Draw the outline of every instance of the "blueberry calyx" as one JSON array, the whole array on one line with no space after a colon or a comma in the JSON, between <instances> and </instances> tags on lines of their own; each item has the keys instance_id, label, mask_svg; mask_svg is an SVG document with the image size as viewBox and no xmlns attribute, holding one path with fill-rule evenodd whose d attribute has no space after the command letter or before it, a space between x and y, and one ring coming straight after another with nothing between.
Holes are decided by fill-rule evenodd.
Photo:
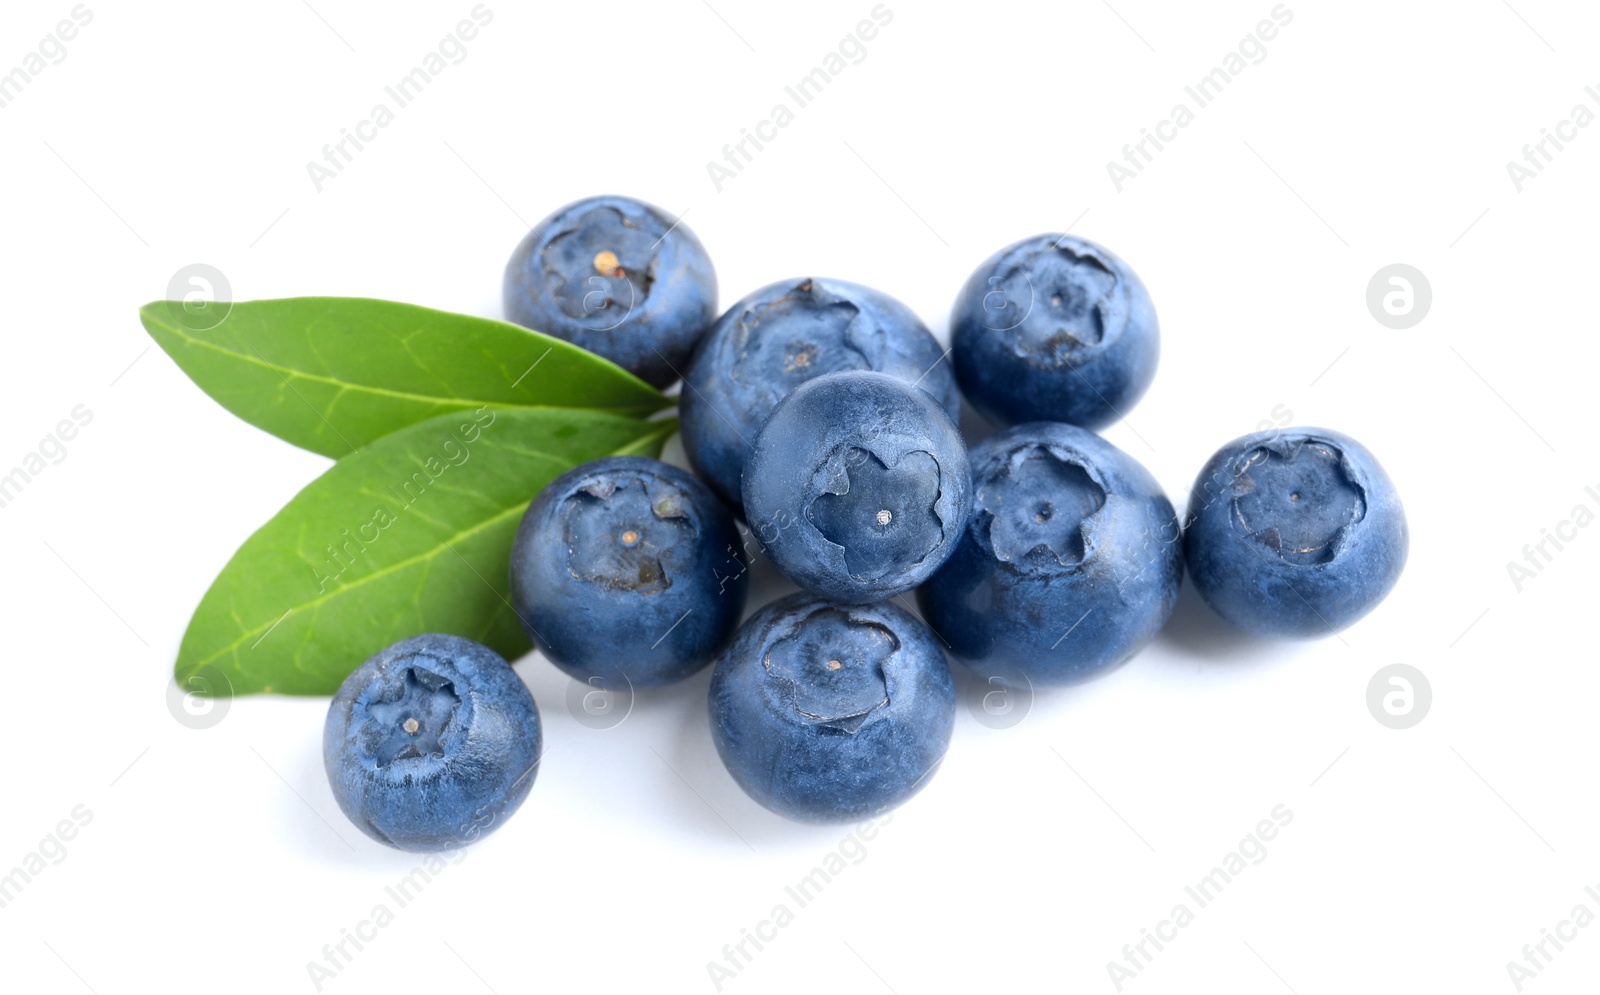
<instances>
[{"instance_id":1,"label":"blueberry calyx","mask_svg":"<svg viewBox=\"0 0 1600 995\"><path fill-rule=\"evenodd\" d=\"M1080 459L1057 447L1042 445L1018 446L1005 457L1001 474L977 494L976 508L986 516L988 542L997 561L1021 566L1038 557L1043 566L1075 567L1086 561L1094 550L1092 519L1106 506L1106 490Z\"/></svg>"},{"instance_id":2,"label":"blueberry calyx","mask_svg":"<svg viewBox=\"0 0 1600 995\"><path fill-rule=\"evenodd\" d=\"M862 447L848 447L842 454L821 466L818 476L824 478L817 495L806 509L808 517L825 540L843 550L847 570L852 576L869 582L894 569L921 562L944 541L944 523L936 511L943 481L938 459L922 449L903 453L892 467L875 453Z\"/></svg>"},{"instance_id":3,"label":"blueberry calyx","mask_svg":"<svg viewBox=\"0 0 1600 995\"><path fill-rule=\"evenodd\" d=\"M1308 438L1284 445L1264 445L1251 450L1237 460L1231 488L1231 516L1244 535L1250 536L1287 563L1309 565L1329 562L1339 554L1352 528L1366 516L1367 496L1353 465L1339 447L1325 440Z\"/></svg>"},{"instance_id":4,"label":"blueberry calyx","mask_svg":"<svg viewBox=\"0 0 1600 995\"><path fill-rule=\"evenodd\" d=\"M821 373L872 368L872 363L852 339L852 327L862 311L854 302L824 290L809 278L797 283L788 294L748 306L740 314L736 334L741 343L738 359L728 373L737 382L761 383L788 380L791 387ZM779 321L792 331L780 350L769 352L755 336L762 324ZM779 370L761 368L776 361Z\"/></svg>"},{"instance_id":5,"label":"blueberry calyx","mask_svg":"<svg viewBox=\"0 0 1600 995\"><path fill-rule=\"evenodd\" d=\"M663 553L682 542L692 541L694 530L678 493L659 487L652 493L652 483L640 477L620 478L608 477L588 483L569 496L561 510L568 571L575 579L613 589L628 589L647 595L668 590L674 582L663 562Z\"/></svg>"},{"instance_id":6,"label":"blueberry calyx","mask_svg":"<svg viewBox=\"0 0 1600 995\"><path fill-rule=\"evenodd\" d=\"M894 634L881 624L854 618L844 609L826 605L818 608L794 625L790 634L774 639L763 658L763 666L781 685L795 712L807 722L854 734L873 713L891 702L882 664L901 646Z\"/></svg>"},{"instance_id":7,"label":"blueberry calyx","mask_svg":"<svg viewBox=\"0 0 1600 995\"><path fill-rule=\"evenodd\" d=\"M543 255L544 274L551 285L559 288L554 298L563 313L574 319L593 319L620 308L623 319L647 300L655 280L656 248L664 232L650 232L613 207L599 207L573 216L568 225L548 239ZM616 216L616 222L596 222L594 215L607 212Z\"/></svg>"},{"instance_id":8,"label":"blueberry calyx","mask_svg":"<svg viewBox=\"0 0 1600 995\"><path fill-rule=\"evenodd\" d=\"M1108 328L1113 335L1119 310L1110 302L1119 282L1114 271L1090 249L1057 244L1020 255L991 285L995 288L985 297L985 309L990 315L990 327L999 330L1018 328L1021 333L1012 342L1017 357L1043 368L1073 367L1083 362L1108 339ZM991 299L1003 301L998 307L989 305ZM1020 301L1027 302L1018 314Z\"/></svg>"},{"instance_id":9,"label":"blueberry calyx","mask_svg":"<svg viewBox=\"0 0 1600 995\"><path fill-rule=\"evenodd\" d=\"M398 762L445 755L444 738L460 707L460 698L450 680L420 665L412 664L379 688L368 706L361 734L364 744L376 767L383 768Z\"/></svg>"}]
</instances>

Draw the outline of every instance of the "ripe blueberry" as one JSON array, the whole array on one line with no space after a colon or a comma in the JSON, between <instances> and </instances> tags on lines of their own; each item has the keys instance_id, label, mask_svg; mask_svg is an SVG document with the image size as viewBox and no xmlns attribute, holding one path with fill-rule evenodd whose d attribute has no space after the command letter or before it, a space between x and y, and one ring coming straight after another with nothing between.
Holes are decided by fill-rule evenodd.
<instances>
[{"instance_id":1,"label":"ripe blueberry","mask_svg":"<svg viewBox=\"0 0 1600 995\"><path fill-rule=\"evenodd\" d=\"M947 750L954 725L955 699L951 674L934 636L910 614L890 604L845 607L797 591L765 607L750 618L716 664L710 689L711 726L718 753L734 778L749 795L768 809L800 822L855 821L901 804L920 788Z\"/></svg>"},{"instance_id":2,"label":"ripe blueberry","mask_svg":"<svg viewBox=\"0 0 1600 995\"><path fill-rule=\"evenodd\" d=\"M1158 322L1147 290L1125 262L1097 244L1068 235L1044 234L1020 241L998 252L977 268L959 294L951 318L953 364L962 391L976 410L1003 426L1032 421L1057 421L1095 429L1119 419L1139 400L1153 380L1159 355Z\"/></svg>"},{"instance_id":3,"label":"ripe blueberry","mask_svg":"<svg viewBox=\"0 0 1600 995\"><path fill-rule=\"evenodd\" d=\"M806 278L773 283L743 298L724 313L706 336L686 373L681 400L682 439L691 464L736 511L741 505L741 473L750 446L772 409L797 386L823 374L851 370L874 370L916 384L933 395L954 421L959 417L959 394L940 345L919 319L903 304L881 292L840 280Z\"/></svg>"},{"instance_id":4,"label":"ripe blueberry","mask_svg":"<svg viewBox=\"0 0 1600 995\"><path fill-rule=\"evenodd\" d=\"M971 451L975 508L953 556L917 591L926 623L947 640L953 655L987 680L1042 685L1071 683L1099 675L1128 659L1154 637L1175 608L1183 567L1175 512L1154 478L1137 461L1085 429L1061 423L1027 423L990 437Z\"/></svg>"},{"instance_id":5,"label":"ripe blueberry","mask_svg":"<svg viewBox=\"0 0 1600 995\"><path fill-rule=\"evenodd\" d=\"M602 196L571 203L535 225L519 244L508 263L503 282L503 305L509 321L565 340L607 358L660 388L674 382L715 315L717 291L714 269L702 245L689 229L651 205L620 196Z\"/></svg>"},{"instance_id":6,"label":"ripe blueberry","mask_svg":"<svg viewBox=\"0 0 1600 995\"><path fill-rule=\"evenodd\" d=\"M805 382L777 406L758 437L745 467L743 482L746 519L776 566L796 584L815 594L844 603L883 600L915 587L943 563L953 550L970 511L971 489L966 449L954 423L931 395L894 377L876 372L841 372Z\"/></svg>"},{"instance_id":7,"label":"ripe blueberry","mask_svg":"<svg viewBox=\"0 0 1600 995\"><path fill-rule=\"evenodd\" d=\"M1228 443L1204 466L1191 492L1184 538L1186 562L1197 591L1222 617L1242 628L1263 636L1306 637L1342 630L1362 617L1387 595L1399 577L1408 553L1408 527L1395 487L1372 454L1353 439L1337 432L1314 428L1291 428L1252 434Z\"/></svg>"},{"instance_id":8,"label":"ripe blueberry","mask_svg":"<svg viewBox=\"0 0 1600 995\"><path fill-rule=\"evenodd\" d=\"M523 682L504 659L485 646L455 635L424 634L397 642L366 661L346 679L330 705L324 728L324 762L339 807L358 828L378 841L405 851L452 850L478 839L514 813L531 789L541 751L541 727L537 707Z\"/></svg>"},{"instance_id":9,"label":"ripe blueberry","mask_svg":"<svg viewBox=\"0 0 1600 995\"><path fill-rule=\"evenodd\" d=\"M653 459L625 456L601 459L572 469L547 485L527 509L513 545L510 573L512 603L530 636L551 661L578 680L653 687L679 680L706 666L731 637L742 613L748 581L742 545L731 515L703 483L681 469Z\"/></svg>"}]
</instances>

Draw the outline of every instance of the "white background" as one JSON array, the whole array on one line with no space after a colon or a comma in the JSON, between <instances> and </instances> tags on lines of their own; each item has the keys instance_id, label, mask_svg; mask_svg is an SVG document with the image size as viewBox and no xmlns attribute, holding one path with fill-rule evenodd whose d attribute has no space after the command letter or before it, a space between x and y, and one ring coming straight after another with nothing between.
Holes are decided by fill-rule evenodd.
<instances>
[{"instance_id":1,"label":"white background","mask_svg":"<svg viewBox=\"0 0 1600 995\"><path fill-rule=\"evenodd\" d=\"M812 273L861 281L904 299L943 337L956 289L982 258L1018 237L1068 227L1123 254L1153 290L1165 349L1154 389L1108 437L1150 467L1177 502L1210 452L1285 407L1295 421L1352 433L1380 456L1411 516L1411 562L1389 601L1340 637L1280 646L1232 635L1188 591L1167 631L1130 665L1090 685L1043 694L1013 729L980 725L968 680L945 767L723 991L897 993L1001 990L1115 992L1106 964L1185 901L1197 916L1124 991L1264 993L1515 992L1507 966L1600 886L1595 770L1597 527L1586 528L1518 591L1505 565L1597 497L1595 243L1600 127L1588 127L1518 193L1505 167L1600 85L1593 8L1547 0L1437 4L1290 0L1293 22L1120 193L1105 169L1270 13L1271 1L939 5L890 0L893 22L720 193L705 170L871 12L870 0L489 4L493 23L320 194L305 169L470 12L473 2L90 3L92 24L0 114L0 266L5 294L0 470L16 465L79 403L94 419L0 516L5 552L0 874L21 861L80 804L94 819L0 914L0 983L9 991L313 991L307 972L417 861L365 839L338 813L320 765L324 699L241 698L212 730L186 729L166 707L170 668L190 611L236 547L327 463L234 419L189 382L141 330L135 312L188 263L218 266L239 298L361 294L497 316L503 262L530 223L580 195L628 193L685 216L716 262L724 306L766 281ZM521 813L432 881L324 991L715 991L707 971L851 830L790 825L747 800L715 759L703 710L707 673L646 702L614 730L585 729L566 710L567 678L536 656L517 665L542 707L549 754ZM1433 309L1412 329L1383 328L1364 303L1369 278L1396 261L1427 274ZM1392 662L1425 672L1434 704L1414 729L1388 730L1367 712L1367 682ZM19 63L72 7L70 0L12 0L0 12L0 73ZM1294 819L1210 907L1184 894L1280 804ZM1524 991L1588 992L1600 977L1600 926L1585 927Z\"/></svg>"}]
</instances>

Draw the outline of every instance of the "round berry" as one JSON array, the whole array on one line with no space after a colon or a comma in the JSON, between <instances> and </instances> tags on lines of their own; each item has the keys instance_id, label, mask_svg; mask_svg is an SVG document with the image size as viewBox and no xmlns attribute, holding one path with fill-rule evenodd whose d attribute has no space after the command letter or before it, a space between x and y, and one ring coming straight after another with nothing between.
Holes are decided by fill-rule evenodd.
<instances>
[{"instance_id":1,"label":"round berry","mask_svg":"<svg viewBox=\"0 0 1600 995\"><path fill-rule=\"evenodd\" d=\"M611 360L654 386L663 387L678 379L697 343L716 316L716 275L706 251L688 228L651 205L625 197L601 195L570 204L536 224L516 248L506 268L503 284L503 303L507 320L567 341Z\"/></svg>"},{"instance_id":2,"label":"round berry","mask_svg":"<svg viewBox=\"0 0 1600 995\"><path fill-rule=\"evenodd\" d=\"M532 639L552 662L577 680L643 687L677 682L707 665L732 636L743 610L748 581L743 545L731 515L702 482L683 470L654 459L624 456L601 459L572 469L548 484L528 507L513 545L510 571L511 603Z\"/></svg>"},{"instance_id":3,"label":"round berry","mask_svg":"<svg viewBox=\"0 0 1600 995\"><path fill-rule=\"evenodd\" d=\"M746 521L776 566L796 584L815 594L845 603L883 600L915 587L943 563L955 546L970 510L971 492L967 453L956 426L932 396L891 376L872 372L843 372L817 378L799 387L775 409L756 441L743 474Z\"/></svg>"},{"instance_id":4,"label":"round berry","mask_svg":"<svg viewBox=\"0 0 1600 995\"><path fill-rule=\"evenodd\" d=\"M1020 241L991 256L972 274L957 299L951 316L952 358L960 388L974 408L999 425L1012 425L1032 421L1059 421L1094 429L1120 419L1142 397L1154 378L1159 354L1159 334L1155 311L1145 287L1124 260L1092 242L1069 235L1045 234Z\"/></svg>"},{"instance_id":5,"label":"round berry","mask_svg":"<svg viewBox=\"0 0 1600 995\"><path fill-rule=\"evenodd\" d=\"M1175 607L1184 566L1175 511L1154 478L1134 459L1087 430L1060 423L1028 423L996 434L971 450L975 508L954 554L916 593L925 621L946 640L956 658L989 681L1034 685L1066 684L1097 676L1125 661L1155 637Z\"/></svg>"},{"instance_id":6,"label":"round berry","mask_svg":"<svg viewBox=\"0 0 1600 995\"><path fill-rule=\"evenodd\" d=\"M906 802L927 781L948 748L954 724L955 698L951 674L934 636L910 614L892 605L846 606L796 592L763 608L749 619L717 663L710 688L711 727L718 753L737 783L762 806L792 819L811 822L855 821Z\"/></svg>"},{"instance_id":7,"label":"round berry","mask_svg":"<svg viewBox=\"0 0 1600 995\"><path fill-rule=\"evenodd\" d=\"M1396 584L1408 554L1408 529L1401 502L1389 477L1369 451L1349 436L1319 428L1291 428L1246 435L1223 446L1203 468L1192 489L1184 534L1185 559L1196 589L1218 614L1239 627L1263 636L1310 637L1342 630L1370 612Z\"/></svg>"},{"instance_id":8,"label":"round berry","mask_svg":"<svg viewBox=\"0 0 1600 995\"><path fill-rule=\"evenodd\" d=\"M432 851L460 848L495 828L519 808L533 784L541 751L541 727L537 708L525 685L504 658L485 646L455 635L424 634L397 642L366 661L345 680L329 707L324 729L324 762L339 807L358 828L378 841L403 850Z\"/></svg>"}]
</instances>

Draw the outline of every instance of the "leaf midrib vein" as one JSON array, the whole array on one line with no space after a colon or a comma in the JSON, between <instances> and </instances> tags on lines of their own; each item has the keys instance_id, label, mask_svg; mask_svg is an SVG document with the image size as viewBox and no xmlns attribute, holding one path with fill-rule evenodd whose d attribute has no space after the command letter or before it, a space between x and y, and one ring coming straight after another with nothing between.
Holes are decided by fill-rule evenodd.
<instances>
[{"instance_id":1,"label":"leaf midrib vein","mask_svg":"<svg viewBox=\"0 0 1600 995\"><path fill-rule=\"evenodd\" d=\"M380 569L359 579L340 586L308 602L295 606L297 613L316 610L329 601L388 575L421 562L427 562L439 556L449 545L470 537L525 509L529 501L524 501L508 507L473 526L457 533L448 540L435 545L427 550ZM238 638L195 663L193 671L212 663L227 654L232 653L249 638L265 630L267 625L258 625L253 629L242 632Z\"/></svg>"},{"instance_id":2,"label":"leaf midrib vein","mask_svg":"<svg viewBox=\"0 0 1600 995\"><path fill-rule=\"evenodd\" d=\"M268 362L262 359L186 333L151 316L150 321L188 345L206 348L280 374L330 385L345 391L358 391L432 405L484 403L496 405L534 408L549 407L553 410L574 410L563 406L528 405L513 401L499 401L482 398L419 394L341 380L331 375L314 373ZM632 411L645 409L648 405L642 403L635 405L603 405L587 408L587 410L612 411Z\"/></svg>"},{"instance_id":3,"label":"leaf midrib vein","mask_svg":"<svg viewBox=\"0 0 1600 995\"><path fill-rule=\"evenodd\" d=\"M532 498L506 507L470 528L458 532L427 550L380 569L359 579L340 586L310 601L294 607L297 612L314 611L332 599L406 567L435 558L451 545L481 532L509 515L523 511ZM194 669L210 664L227 654L235 652L243 642L269 626L263 624L242 633L239 637L196 663ZM567 468L577 465L573 461L541 451L525 449L521 447L504 446L531 457L537 457ZM239 625L237 611L230 605L230 613ZM626 449L639 444L636 440L620 448Z\"/></svg>"}]
</instances>

